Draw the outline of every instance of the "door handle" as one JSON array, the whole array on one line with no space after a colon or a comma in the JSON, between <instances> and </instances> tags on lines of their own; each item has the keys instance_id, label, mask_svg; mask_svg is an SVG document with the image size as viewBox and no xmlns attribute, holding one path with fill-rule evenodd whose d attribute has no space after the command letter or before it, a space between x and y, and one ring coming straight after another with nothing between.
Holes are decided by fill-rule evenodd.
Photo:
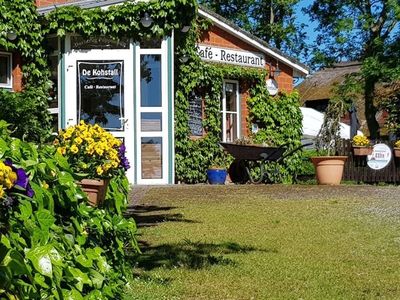
<instances>
[{"instance_id":1,"label":"door handle","mask_svg":"<svg viewBox=\"0 0 400 300\"><path fill-rule=\"evenodd\" d=\"M129 128L128 127L128 123L129 119L124 117L120 117L119 119L121 122L121 126L122 128L125 124L125 129Z\"/></svg>"}]
</instances>

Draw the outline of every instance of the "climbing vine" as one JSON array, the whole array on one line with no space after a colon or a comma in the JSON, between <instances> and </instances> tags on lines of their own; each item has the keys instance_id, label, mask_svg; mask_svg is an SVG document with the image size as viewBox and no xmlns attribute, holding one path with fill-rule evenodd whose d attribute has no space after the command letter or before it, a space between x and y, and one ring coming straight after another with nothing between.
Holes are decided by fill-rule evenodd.
<instances>
[{"instance_id":1,"label":"climbing vine","mask_svg":"<svg viewBox=\"0 0 400 300\"><path fill-rule=\"evenodd\" d=\"M44 34L40 23L35 4L33 0L16 0L10 1L0 0L0 50L11 52L16 52L21 55L22 63L23 83L24 89L22 93L12 93L8 91L2 91L0 94L0 108L7 107L7 110L1 109L0 114L0 118L12 123L11 127L14 136L20 137L25 140L36 141L43 141L50 135L51 129L50 117L47 112L48 104L48 91L51 85L44 47L43 49ZM12 32L16 34L16 40L11 40L7 38L7 34ZM29 116L24 115L23 109L29 112Z\"/></svg>"},{"instance_id":2,"label":"climbing vine","mask_svg":"<svg viewBox=\"0 0 400 300\"><path fill-rule=\"evenodd\" d=\"M189 56L190 60L184 63L177 61L176 72L175 123L175 131L176 155L175 159L176 169L176 180L189 183L206 182L206 169L215 164L228 166L231 160L226 159L227 155L221 149L219 145L221 133L221 102L223 79L235 79L251 87L248 101L249 117L248 121L259 125L260 131L254 135L254 140L258 143L263 143L272 139L275 145L288 144L289 150L299 145L301 136L301 115L298 94L282 94L277 97L271 97L268 93L265 86L266 70L229 65L205 63L201 61L196 51L196 43L202 30L206 29L209 25L206 20L197 20L191 33L182 38L178 39L177 48L177 56ZM202 96L205 103L203 125L205 136L199 139L191 139L188 118L189 99L192 92ZM270 180L291 182L301 164L300 155L296 154L284 160L282 165L278 166L280 176L275 176Z\"/></svg>"}]
</instances>

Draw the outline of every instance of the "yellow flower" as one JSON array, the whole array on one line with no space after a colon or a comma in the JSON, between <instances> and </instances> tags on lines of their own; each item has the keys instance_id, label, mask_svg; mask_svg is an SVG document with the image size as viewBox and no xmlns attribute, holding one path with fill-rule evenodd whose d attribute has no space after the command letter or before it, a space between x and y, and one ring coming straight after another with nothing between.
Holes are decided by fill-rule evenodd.
<instances>
[{"instance_id":1,"label":"yellow flower","mask_svg":"<svg viewBox=\"0 0 400 300\"><path fill-rule=\"evenodd\" d=\"M352 142L354 146L368 146L370 145L370 141L369 140L366 136L362 135L357 135L353 137Z\"/></svg>"},{"instance_id":2,"label":"yellow flower","mask_svg":"<svg viewBox=\"0 0 400 300\"><path fill-rule=\"evenodd\" d=\"M57 150L58 153L62 155L65 155L66 153L66 148L64 147L59 147Z\"/></svg>"},{"instance_id":3,"label":"yellow flower","mask_svg":"<svg viewBox=\"0 0 400 300\"><path fill-rule=\"evenodd\" d=\"M83 141L81 137L77 136L79 137L75 138L74 142L78 145L82 144Z\"/></svg>"},{"instance_id":4,"label":"yellow flower","mask_svg":"<svg viewBox=\"0 0 400 300\"><path fill-rule=\"evenodd\" d=\"M2 185L0 185L0 198L3 198L5 194L5 192Z\"/></svg>"},{"instance_id":5,"label":"yellow flower","mask_svg":"<svg viewBox=\"0 0 400 300\"><path fill-rule=\"evenodd\" d=\"M96 171L98 175L102 175L103 173L104 172L102 167L100 166L99 165L96 169Z\"/></svg>"},{"instance_id":6,"label":"yellow flower","mask_svg":"<svg viewBox=\"0 0 400 300\"><path fill-rule=\"evenodd\" d=\"M393 145L397 148L400 148L400 140L396 141L397 142Z\"/></svg>"},{"instance_id":7,"label":"yellow flower","mask_svg":"<svg viewBox=\"0 0 400 300\"><path fill-rule=\"evenodd\" d=\"M79 149L75 144L71 146L70 151L74 154L78 153Z\"/></svg>"},{"instance_id":8,"label":"yellow flower","mask_svg":"<svg viewBox=\"0 0 400 300\"><path fill-rule=\"evenodd\" d=\"M45 181L43 182L42 183L43 188L47 190L49 187L49 186Z\"/></svg>"}]
</instances>

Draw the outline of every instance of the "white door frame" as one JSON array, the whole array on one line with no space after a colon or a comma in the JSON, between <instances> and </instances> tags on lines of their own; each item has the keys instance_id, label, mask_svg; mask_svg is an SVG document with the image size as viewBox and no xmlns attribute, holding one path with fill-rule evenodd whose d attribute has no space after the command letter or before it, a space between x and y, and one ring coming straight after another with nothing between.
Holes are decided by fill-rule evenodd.
<instances>
[{"instance_id":1,"label":"white door frame","mask_svg":"<svg viewBox=\"0 0 400 300\"><path fill-rule=\"evenodd\" d=\"M237 132L237 138L240 138L240 119L241 121L240 114L240 107L239 86L239 81L237 80L223 80L223 88L222 95L223 93L222 104L222 134L223 132L222 138L222 142L226 142L227 137L226 136L226 114L229 113L233 114L234 113L236 114L237 126L236 130ZM236 112L230 111L226 111L226 95L225 91L226 85L227 83L231 83L236 84ZM234 141L229 141L232 142Z\"/></svg>"},{"instance_id":2,"label":"white door frame","mask_svg":"<svg viewBox=\"0 0 400 300\"><path fill-rule=\"evenodd\" d=\"M141 55L161 55L161 107L141 107L141 77L139 72L136 72L135 76L136 84L135 106L136 120L135 128L136 132L136 159L135 163L136 179L136 184L168 184L169 173L169 153L170 149L168 137L168 131L169 127L168 120L168 57L168 51L167 38L162 39L161 48L155 49L146 49L142 48L138 45L135 46L135 64L138 71L140 68ZM162 137L162 178L158 179L145 179L141 178L142 174L141 149L141 143L142 137ZM141 113L147 113L161 113L162 117L162 131L141 132Z\"/></svg>"},{"instance_id":3,"label":"white door frame","mask_svg":"<svg viewBox=\"0 0 400 300\"><path fill-rule=\"evenodd\" d=\"M123 131L109 131L115 136L119 138L123 138L127 149L126 156L130 162L134 161L134 126L134 95L133 88L134 76L133 45L131 42L129 49L102 49L80 50L71 49L70 35L67 35L65 41L65 122L66 127L78 124L77 123L77 61L82 60L86 61L97 60L115 61L124 60L123 70L124 94L124 119L125 125ZM134 171L135 167L131 162L131 168L127 172L127 176L130 182L134 182Z\"/></svg>"}]
</instances>

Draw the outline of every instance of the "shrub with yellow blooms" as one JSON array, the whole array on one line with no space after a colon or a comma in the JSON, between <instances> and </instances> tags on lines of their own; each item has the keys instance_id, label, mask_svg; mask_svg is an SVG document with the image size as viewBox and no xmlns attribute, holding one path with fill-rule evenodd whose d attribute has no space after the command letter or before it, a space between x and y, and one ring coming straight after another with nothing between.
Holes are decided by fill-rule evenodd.
<instances>
[{"instance_id":1,"label":"shrub with yellow blooms","mask_svg":"<svg viewBox=\"0 0 400 300\"><path fill-rule=\"evenodd\" d=\"M394 143L394 147L396 148L400 148L400 140L398 140Z\"/></svg>"},{"instance_id":2,"label":"shrub with yellow blooms","mask_svg":"<svg viewBox=\"0 0 400 300\"><path fill-rule=\"evenodd\" d=\"M355 146L366 146L364 147L370 146L370 142L368 138L366 136L362 135L355 135L352 140L352 145Z\"/></svg>"},{"instance_id":3,"label":"shrub with yellow blooms","mask_svg":"<svg viewBox=\"0 0 400 300\"><path fill-rule=\"evenodd\" d=\"M109 178L125 168L120 162L127 159L121 156L121 148L123 148L122 142L97 124L93 125L81 121L78 125L72 126L60 132L54 143L57 147L57 152L66 157L76 173L84 175L90 178Z\"/></svg>"}]
</instances>

